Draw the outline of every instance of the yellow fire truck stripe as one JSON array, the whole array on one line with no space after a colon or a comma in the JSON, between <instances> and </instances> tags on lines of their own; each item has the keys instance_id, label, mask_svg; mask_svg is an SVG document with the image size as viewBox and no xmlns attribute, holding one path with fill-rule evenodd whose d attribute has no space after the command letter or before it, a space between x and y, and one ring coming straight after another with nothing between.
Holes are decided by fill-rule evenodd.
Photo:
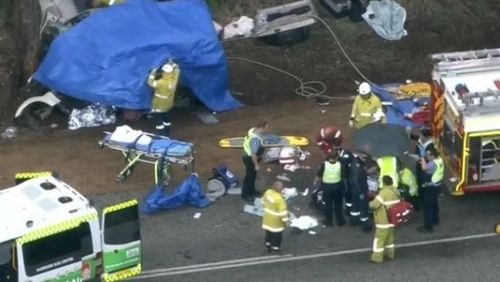
<instances>
[{"instance_id":1,"label":"yellow fire truck stripe","mask_svg":"<svg viewBox=\"0 0 500 282\"><path fill-rule=\"evenodd\" d=\"M91 212L91 213L78 217L69 220L53 225L46 227L30 232L23 236L17 239L16 242L21 245L30 242L38 240L42 238L74 228L78 226L83 222L86 222L97 219L97 212Z\"/></svg>"},{"instance_id":2,"label":"yellow fire truck stripe","mask_svg":"<svg viewBox=\"0 0 500 282\"><path fill-rule=\"evenodd\" d=\"M136 205L138 205L138 201L135 199L132 200L118 204L113 206L107 207L103 210L103 214L107 214L108 213L113 212L130 207Z\"/></svg>"},{"instance_id":3,"label":"yellow fire truck stripe","mask_svg":"<svg viewBox=\"0 0 500 282\"><path fill-rule=\"evenodd\" d=\"M126 279L130 277L135 276L140 274L142 270L142 268L141 264L139 264L135 267L127 269L111 274L103 274L102 278L107 282L120 281Z\"/></svg>"}]
</instances>

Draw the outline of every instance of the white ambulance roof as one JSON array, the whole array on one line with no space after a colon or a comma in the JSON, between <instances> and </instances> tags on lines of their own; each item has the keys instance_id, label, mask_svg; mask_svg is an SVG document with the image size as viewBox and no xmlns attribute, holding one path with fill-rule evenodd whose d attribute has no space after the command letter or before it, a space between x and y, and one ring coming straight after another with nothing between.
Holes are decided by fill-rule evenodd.
<instances>
[{"instance_id":1,"label":"white ambulance roof","mask_svg":"<svg viewBox=\"0 0 500 282\"><path fill-rule=\"evenodd\" d=\"M83 215L94 210L89 204L88 200L74 189L67 184L56 178L51 176L39 178L31 179L11 188L0 190L0 212L1 216L0 227L0 242L17 238L27 233L74 217ZM33 221L32 227L27 226L27 221ZM70 201L65 203L65 199Z\"/></svg>"}]
</instances>

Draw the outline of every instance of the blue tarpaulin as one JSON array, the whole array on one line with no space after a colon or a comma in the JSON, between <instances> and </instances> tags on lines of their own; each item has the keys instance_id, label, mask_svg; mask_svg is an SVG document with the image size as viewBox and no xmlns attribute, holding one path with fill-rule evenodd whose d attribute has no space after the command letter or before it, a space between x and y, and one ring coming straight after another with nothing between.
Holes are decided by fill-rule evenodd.
<instances>
[{"instance_id":1,"label":"blue tarpaulin","mask_svg":"<svg viewBox=\"0 0 500 282\"><path fill-rule=\"evenodd\" d=\"M163 186L159 185L154 188L152 192L147 195L141 206L141 210L145 213L152 214L161 210L164 210L177 208L185 204L199 208L205 208L211 203L205 196L202 190L202 186L197 175L192 174L170 195L165 192Z\"/></svg>"},{"instance_id":2,"label":"blue tarpaulin","mask_svg":"<svg viewBox=\"0 0 500 282\"><path fill-rule=\"evenodd\" d=\"M116 5L97 11L69 30L56 38L39 68L33 77L46 86L63 94L85 101L135 110L146 110L150 108L152 90L147 86L146 81L151 69L159 67L171 58L181 67L181 83L190 88L197 98L213 111L224 111L237 108L242 105L230 95L229 89L227 60L212 23L211 14L204 0L178 0L162 2L151 0L128 0L123 4Z\"/></svg>"},{"instance_id":3,"label":"blue tarpaulin","mask_svg":"<svg viewBox=\"0 0 500 282\"><path fill-rule=\"evenodd\" d=\"M386 107L386 112L387 122L390 124L402 125L400 126L415 128L422 126L404 117L405 114L411 114L414 110L419 108L426 103L427 103L431 100L428 98L420 98L415 100L411 99L397 100L393 94L386 90L386 88L402 85L393 83L391 84L376 85L372 84L372 92L379 97L381 101L386 102L392 102L391 106Z\"/></svg>"}]
</instances>

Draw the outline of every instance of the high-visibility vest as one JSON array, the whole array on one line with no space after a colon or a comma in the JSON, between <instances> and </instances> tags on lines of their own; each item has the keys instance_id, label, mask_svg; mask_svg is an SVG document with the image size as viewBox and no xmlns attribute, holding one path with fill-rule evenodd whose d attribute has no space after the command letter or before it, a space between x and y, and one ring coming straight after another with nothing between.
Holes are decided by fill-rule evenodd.
<instances>
[{"instance_id":1,"label":"high-visibility vest","mask_svg":"<svg viewBox=\"0 0 500 282\"><path fill-rule=\"evenodd\" d=\"M407 168L404 168L402 172L401 172L399 176L400 178L400 182L404 185L408 186L410 196L416 196L418 192L418 187L415 176L411 170Z\"/></svg>"},{"instance_id":2,"label":"high-visibility vest","mask_svg":"<svg viewBox=\"0 0 500 282\"><path fill-rule=\"evenodd\" d=\"M251 141L253 138L257 138L261 143L261 145L263 144L263 140L260 135L254 133L255 129L256 128L251 128L248 132L244 139L243 146L244 151L247 156L251 156L252 154L251 145ZM256 152L257 156L259 153L260 152Z\"/></svg>"},{"instance_id":3,"label":"high-visibility vest","mask_svg":"<svg viewBox=\"0 0 500 282\"><path fill-rule=\"evenodd\" d=\"M287 205L285 200L282 194L272 189L268 189L264 194L262 198L262 201L264 209L262 228L269 231L274 232L280 232L284 230L285 224L288 220L288 216Z\"/></svg>"},{"instance_id":4,"label":"high-visibility vest","mask_svg":"<svg viewBox=\"0 0 500 282\"><path fill-rule=\"evenodd\" d=\"M322 178L322 182L326 184L332 184L339 183L341 180L341 165L340 161L338 161L333 164L327 161L324 164L324 170Z\"/></svg>"},{"instance_id":5,"label":"high-visibility vest","mask_svg":"<svg viewBox=\"0 0 500 282\"><path fill-rule=\"evenodd\" d=\"M432 161L435 163L436 167L435 171L434 172L431 177L431 181L432 183L437 185L441 184L442 180L444 176L444 164L442 158L439 157Z\"/></svg>"},{"instance_id":6,"label":"high-visibility vest","mask_svg":"<svg viewBox=\"0 0 500 282\"><path fill-rule=\"evenodd\" d=\"M398 187L399 178L398 175L397 160L395 157L389 156L385 156L387 157L381 157L377 159L377 163L379 167L380 171L379 178L379 187L380 189L383 185L383 184L382 180L383 176L387 175L391 177L393 181L393 187L396 188Z\"/></svg>"}]
</instances>

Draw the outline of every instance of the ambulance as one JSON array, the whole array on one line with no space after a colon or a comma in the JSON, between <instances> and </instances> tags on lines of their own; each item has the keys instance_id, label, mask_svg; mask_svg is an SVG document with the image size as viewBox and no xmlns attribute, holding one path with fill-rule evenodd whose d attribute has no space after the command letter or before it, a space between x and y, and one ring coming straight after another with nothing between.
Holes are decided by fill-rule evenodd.
<instances>
[{"instance_id":1,"label":"ambulance","mask_svg":"<svg viewBox=\"0 0 500 282\"><path fill-rule=\"evenodd\" d=\"M431 100L431 127L437 147L445 162L449 176L445 182L453 195L462 195L475 192L500 191L500 48L474 51L433 54L432 58L434 62L432 77L433 81Z\"/></svg>"},{"instance_id":2,"label":"ambulance","mask_svg":"<svg viewBox=\"0 0 500 282\"><path fill-rule=\"evenodd\" d=\"M39 282L73 282L90 280L95 281L119 281L141 273L142 250L137 199L104 208L99 226L98 212L87 199L69 185L51 175L42 176L38 174L35 178L27 180L11 188L0 190L0 281Z\"/></svg>"}]
</instances>

